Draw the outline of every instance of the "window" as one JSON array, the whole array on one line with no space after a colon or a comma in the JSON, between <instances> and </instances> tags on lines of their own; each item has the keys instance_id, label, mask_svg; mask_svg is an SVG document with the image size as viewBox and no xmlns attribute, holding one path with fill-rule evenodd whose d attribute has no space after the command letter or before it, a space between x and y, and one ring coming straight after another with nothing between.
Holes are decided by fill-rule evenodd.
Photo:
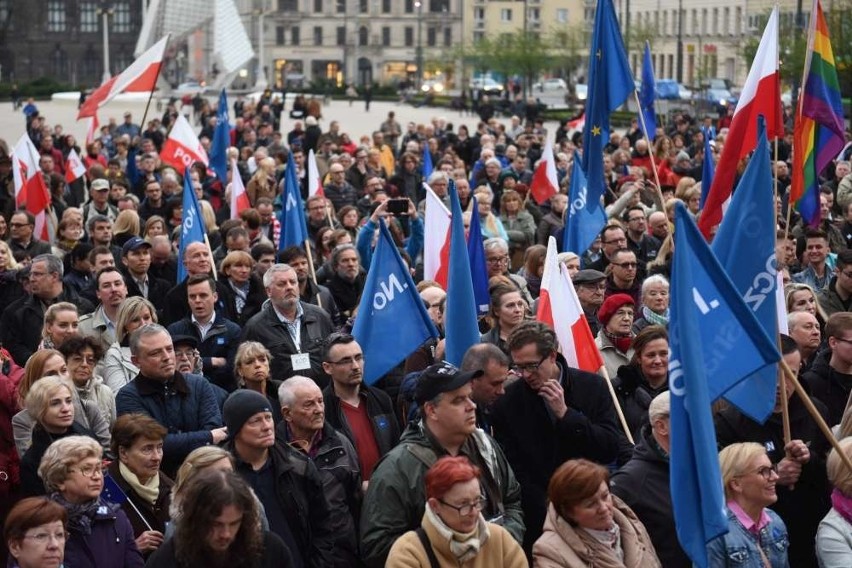
<instances>
[{"instance_id":1,"label":"window","mask_svg":"<svg viewBox=\"0 0 852 568\"><path fill-rule=\"evenodd\" d=\"M414 45L414 28L410 26L404 27L404 44L406 47L410 47Z\"/></svg>"},{"instance_id":2,"label":"window","mask_svg":"<svg viewBox=\"0 0 852 568\"><path fill-rule=\"evenodd\" d=\"M358 46L367 46L369 42L369 34L368 30L366 26L359 27L358 36Z\"/></svg>"},{"instance_id":3,"label":"window","mask_svg":"<svg viewBox=\"0 0 852 568\"><path fill-rule=\"evenodd\" d=\"M285 12L294 12L298 11L298 0L278 0L278 11Z\"/></svg>"},{"instance_id":4,"label":"window","mask_svg":"<svg viewBox=\"0 0 852 568\"><path fill-rule=\"evenodd\" d=\"M314 0L314 11L315 13L319 13L323 12L323 0Z\"/></svg>"},{"instance_id":5,"label":"window","mask_svg":"<svg viewBox=\"0 0 852 568\"><path fill-rule=\"evenodd\" d=\"M60 77L64 77L66 73L67 61L66 53L60 48L59 44L57 44L52 54L51 60L53 75Z\"/></svg>"},{"instance_id":6,"label":"window","mask_svg":"<svg viewBox=\"0 0 852 568\"><path fill-rule=\"evenodd\" d=\"M129 2L125 1L113 3L113 11L110 22L111 28L110 32L117 33L132 33L131 18L131 14Z\"/></svg>"},{"instance_id":7,"label":"window","mask_svg":"<svg viewBox=\"0 0 852 568\"><path fill-rule=\"evenodd\" d=\"M66 11L66 6L64 0L48 0L47 5L47 32L63 32L67 30Z\"/></svg>"},{"instance_id":8,"label":"window","mask_svg":"<svg viewBox=\"0 0 852 568\"><path fill-rule=\"evenodd\" d=\"M92 78L98 76L99 65L101 61L91 44L89 44L84 52L82 62L82 70L83 76Z\"/></svg>"},{"instance_id":9,"label":"window","mask_svg":"<svg viewBox=\"0 0 852 568\"><path fill-rule=\"evenodd\" d=\"M363 14L367 14L368 12L368 0L359 0L359 12Z\"/></svg>"},{"instance_id":10,"label":"window","mask_svg":"<svg viewBox=\"0 0 852 568\"><path fill-rule=\"evenodd\" d=\"M722 29L722 33L726 34L730 34L731 30L730 23L730 8L725 6L723 14Z\"/></svg>"},{"instance_id":11,"label":"window","mask_svg":"<svg viewBox=\"0 0 852 568\"><path fill-rule=\"evenodd\" d=\"M335 0L336 8L336 12L339 14L345 14L347 11L347 0Z\"/></svg>"},{"instance_id":12,"label":"window","mask_svg":"<svg viewBox=\"0 0 852 568\"><path fill-rule=\"evenodd\" d=\"M276 36L276 45L280 46L285 44L285 28L282 26L277 26L275 31L276 31L275 38Z\"/></svg>"},{"instance_id":13,"label":"window","mask_svg":"<svg viewBox=\"0 0 852 568\"><path fill-rule=\"evenodd\" d=\"M692 20L691 29L693 36L699 33L698 13L698 9L692 9Z\"/></svg>"},{"instance_id":14,"label":"window","mask_svg":"<svg viewBox=\"0 0 852 568\"><path fill-rule=\"evenodd\" d=\"M391 27L382 27L382 45L386 47L391 45Z\"/></svg>"},{"instance_id":15,"label":"window","mask_svg":"<svg viewBox=\"0 0 852 568\"><path fill-rule=\"evenodd\" d=\"M344 26L340 26L336 28L336 45L340 46L344 46L346 42L346 30Z\"/></svg>"},{"instance_id":16,"label":"window","mask_svg":"<svg viewBox=\"0 0 852 568\"><path fill-rule=\"evenodd\" d=\"M323 28L319 26L315 26L313 29L313 33L314 45L321 46L323 42Z\"/></svg>"},{"instance_id":17,"label":"window","mask_svg":"<svg viewBox=\"0 0 852 568\"><path fill-rule=\"evenodd\" d=\"M667 35L668 33L668 13L665 11L663 11L662 16L662 24L661 35Z\"/></svg>"},{"instance_id":18,"label":"window","mask_svg":"<svg viewBox=\"0 0 852 568\"><path fill-rule=\"evenodd\" d=\"M568 19L569 13L568 9L560 8L556 10L556 19L557 23L562 23L560 24L568 23Z\"/></svg>"},{"instance_id":19,"label":"window","mask_svg":"<svg viewBox=\"0 0 852 568\"><path fill-rule=\"evenodd\" d=\"M405 0L404 8L404 12L409 14L414 12L414 0Z\"/></svg>"},{"instance_id":20,"label":"window","mask_svg":"<svg viewBox=\"0 0 852 568\"><path fill-rule=\"evenodd\" d=\"M382 12L386 14L390 13L392 11L391 6L391 0L382 0Z\"/></svg>"},{"instance_id":21,"label":"window","mask_svg":"<svg viewBox=\"0 0 852 568\"><path fill-rule=\"evenodd\" d=\"M742 32L742 8L737 6L735 13L734 32L736 35L740 35Z\"/></svg>"},{"instance_id":22,"label":"window","mask_svg":"<svg viewBox=\"0 0 852 568\"><path fill-rule=\"evenodd\" d=\"M431 26L427 28L427 46L432 47L436 46L436 29Z\"/></svg>"},{"instance_id":23,"label":"window","mask_svg":"<svg viewBox=\"0 0 852 568\"><path fill-rule=\"evenodd\" d=\"M98 22L99 16L97 6L94 2L80 2L80 33L94 33L98 31Z\"/></svg>"},{"instance_id":24,"label":"window","mask_svg":"<svg viewBox=\"0 0 852 568\"><path fill-rule=\"evenodd\" d=\"M484 32L480 31L474 31L473 34L473 42L476 43L483 40L484 38Z\"/></svg>"},{"instance_id":25,"label":"window","mask_svg":"<svg viewBox=\"0 0 852 568\"><path fill-rule=\"evenodd\" d=\"M533 22L536 23L540 22L540 8L529 8L528 13L528 18L529 22Z\"/></svg>"},{"instance_id":26,"label":"window","mask_svg":"<svg viewBox=\"0 0 852 568\"><path fill-rule=\"evenodd\" d=\"M500 10L501 22L511 22L512 20L512 9L508 8L509 9L505 8Z\"/></svg>"},{"instance_id":27,"label":"window","mask_svg":"<svg viewBox=\"0 0 852 568\"><path fill-rule=\"evenodd\" d=\"M297 26L293 26L291 29L291 44L295 46L300 45L300 28Z\"/></svg>"},{"instance_id":28,"label":"window","mask_svg":"<svg viewBox=\"0 0 852 568\"><path fill-rule=\"evenodd\" d=\"M451 47L453 42L452 41L452 29L451 27L447 27L445 28L444 29L444 46L447 47Z\"/></svg>"},{"instance_id":29,"label":"window","mask_svg":"<svg viewBox=\"0 0 852 568\"><path fill-rule=\"evenodd\" d=\"M0 0L0 24L4 24L8 23L9 19L10 9L10 0Z\"/></svg>"},{"instance_id":30,"label":"window","mask_svg":"<svg viewBox=\"0 0 852 568\"><path fill-rule=\"evenodd\" d=\"M448 0L429 0L429 12L436 13L440 13L446 10L449 11Z\"/></svg>"}]
</instances>

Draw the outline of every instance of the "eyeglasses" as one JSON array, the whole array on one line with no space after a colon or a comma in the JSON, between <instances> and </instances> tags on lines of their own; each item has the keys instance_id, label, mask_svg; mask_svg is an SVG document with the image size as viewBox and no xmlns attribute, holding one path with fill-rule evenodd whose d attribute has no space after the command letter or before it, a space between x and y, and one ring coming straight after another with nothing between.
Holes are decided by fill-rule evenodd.
<instances>
[{"instance_id":1,"label":"eyeglasses","mask_svg":"<svg viewBox=\"0 0 852 568\"><path fill-rule=\"evenodd\" d=\"M69 468L68 472L78 472L85 477L89 478L93 477L95 473L102 476L104 471L104 467L100 464L95 465L89 465L83 466L79 468Z\"/></svg>"},{"instance_id":2,"label":"eyeglasses","mask_svg":"<svg viewBox=\"0 0 852 568\"><path fill-rule=\"evenodd\" d=\"M538 363L522 364L514 364L511 366L511 370L520 375L531 374L537 371L543 363L549 356L549 353L542 358Z\"/></svg>"},{"instance_id":3,"label":"eyeglasses","mask_svg":"<svg viewBox=\"0 0 852 568\"><path fill-rule=\"evenodd\" d=\"M32 535L25 535L23 538L32 540L40 545L46 545L51 538L58 542L62 542L66 541L70 534L62 530L61 532L49 533L39 533Z\"/></svg>"},{"instance_id":4,"label":"eyeglasses","mask_svg":"<svg viewBox=\"0 0 852 568\"><path fill-rule=\"evenodd\" d=\"M8 225L12 228L17 228L26 227L32 225L29 223L20 223L12 222Z\"/></svg>"},{"instance_id":5,"label":"eyeglasses","mask_svg":"<svg viewBox=\"0 0 852 568\"><path fill-rule=\"evenodd\" d=\"M610 264L626 269L635 268L639 267L637 262L628 262L618 263L613 262Z\"/></svg>"},{"instance_id":6,"label":"eyeglasses","mask_svg":"<svg viewBox=\"0 0 852 568\"><path fill-rule=\"evenodd\" d=\"M175 354L176 359L192 359L193 355L194 357L194 350L185 351L181 351L177 350L176 349Z\"/></svg>"},{"instance_id":7,"label":"eyeglasses","mask_svg":"<svg viewBox=\"0 0 852 568\"><path fill-rule=\"evenodd\" d=\"M72 355L69 359L69 362L74 362L79 364L81 363L85 363L89 365L93 365L97 363L97 359L93 356Z\"/></svg>"},{"instance_id":8,"label":"eyeglasses","mask_svg":"<svg viewBox=\"0 0 852 568\"><path fill-rule=\"evenodd\" d=\"M777 477L778 475L778 464L774 464L770 466L764 466L752 472L747 473L755 473L761 476L764 480L768 481L772 478L773 474Z\"/></svg>"},{"instance_id":9,"label":"eyeglasses","mask_svg":"<svg viewBox=\"0 0 852 568\"><path fill-rule=\"evenodd\" d=\"M624 238L614 239L606 241L602 241L602 244L627 244L627 240L625 236Z\"/></svg>"},{"instance_id":10,"label":"eyeglasses","mask_svg":"<svg viewBox=\"0 0 852 568\"><path fill-rule=\"evenodd\" d=\"M601 283L599 284L580 284L580 287L589 291L605 291L607 287L606 283Z\"/></svg>"},{"instance_id":11,"label":"eyeglasses","mask_svg":"<svg viewBox=\"0 0 852 568\"><path fill-rule=\"evenodd\" d=\"M835 340L838 341L849 344L852 344L852 339L847 339L839 337L834 337Z\"/></svg>"},{"instance_id":12,"label":"eyeglasses","mask_svg":"<svg viewBox=\"0 0 852 568\"><path fill-rule=\"evenodd\" d=\"M329 361L329 364L339 366L351 366L356 363L360 365L363 363L363 355L359 354L352 357L346 357L341 359L337 361Z\"/></svg>"},{"instance_id":13,"label":"eyeglasses","mask_svg":"<svg viewBox=\"0 0 852 568\"><path fill-rule=\"evenodd\" d=\"M644 217L633 217L635 218L630 218L629 217L628 222L640 221L644 221L647 219Z\"/></svg>"},{"instance_id":14,"label":"eyeglasses","mask_svg":"<svg viewBox=\"0 0 852 568\"><path fill-rule=\"evenodd\" d=\"M508 256L504 256L500 257L487 258L486 261L489 264L500 264L508 262L509 258Z\"/></svg>"},{"instance_id":15,"label":"eyeglasses","mask_svg":"<svg viewBox=\"0 0 852 568\"><path fill-rule=\"evenodd\" d=\"M839 274L841 274L846 277L852 279L852 272L850 272L838 271Z\"/></svg>"},{"instance_id":16,"label":"eyeglasses","mask_svg":"<svg viewBox=\"0 0 852 568\"><path fill-rule=\"evenodd\" d=\"M440 503L457 511L460 516L467 516L475 511L478 512L482 510L487 502L487 500L483 495L478 500L473 503L457 506L446 502L441 499L437 499Z\"/></svg>"}]
</instances>

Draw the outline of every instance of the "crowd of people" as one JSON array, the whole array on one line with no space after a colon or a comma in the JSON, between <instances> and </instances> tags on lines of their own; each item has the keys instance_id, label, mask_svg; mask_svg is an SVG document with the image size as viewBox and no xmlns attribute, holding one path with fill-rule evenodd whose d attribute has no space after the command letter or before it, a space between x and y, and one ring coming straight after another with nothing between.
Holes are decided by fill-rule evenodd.
<instances>
[{"instance_id":1,"label":"crowd of people","mask_svg":"<svg viewBox=\"0 0 852 568\"><path fill-rule=\"evenodd\" d=\"M199 162L184 173L160 163L158 153L178 112L189 111L208 150L217 122L215 107L201 99L191 109L169 104L163 116L139 126L130 113L105 125L85 150L28 104L25 123L52 199L50 240L38 238L35 217L16 202L10 152L0 141L0 507L5 522L2 555L18 568L127 566L368 567L497 566L675 568L692 566L678 541L669 487L669 287L674 203L700 216L702 161L718 159L731 121L678 114L647 141L634 122L625 132L613 132L604 154L607 223L589 250L560 252L606 368L607 377L570 367L550 326L535 320L548 239L562 243L574 151L582 151L582 137L566 124L549 134L540 121L490 118L470 130L443 119L401 125L393 111L369 133L350 134L335 120L324 126L318 101L300 101L306 111L288 119L279 99L266 92L257 102L237 98L229 154L238 164L223 180ZM729 532L707 544L711 566L842 567L852 566L852 477L788 384L791 441L784 443L781 394L764 425L721 403L713 406ZM852 382L852 174L846 149L823 179L821 227L809 228L785 209L791 151L789 134L778 144L778 227L775 265L784 277L790 334L780 337L784 359L800 376L846 454L852 457L852 411L848 411ZM453 184L467 222L478 215L489 281L490 309L480 320L481 342L468 350L458 368L444 361L445 288L423 276L426 184L448 207ZM382 219L409 267L428 315L439 332L372 385L364 383L365 349L351 333L358 311ZM289 155L302 192L309 243L279 250L281 197ZM196 242L180 249L184 174L199 200L210 243ZM534 169L543 158L555 160L560 191L541 204L530 195ZM235 175L243 182L251 206L233 216L228 205ZM64 176L65 159L73 148L81 155L87 174L71 183ZM307 155L313 150L324 191L309 193ZM709 156L701 126L714 128ZM541 155L549 136L555 156ZM422 171L427 152L434 171Z\"/></svg>"}]
</instances>

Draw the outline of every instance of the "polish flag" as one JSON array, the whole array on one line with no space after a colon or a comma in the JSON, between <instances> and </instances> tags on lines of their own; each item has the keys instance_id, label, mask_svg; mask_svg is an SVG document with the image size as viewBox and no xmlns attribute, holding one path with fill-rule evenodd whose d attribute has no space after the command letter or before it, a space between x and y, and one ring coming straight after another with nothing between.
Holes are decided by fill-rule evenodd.
<instances>
[{"instance_id":1,"label":"polish flag","mask_svg":"<svg viewBox=\"0 0 852 568\"><path fill-rule=\"evenodd\" d=\"M545 146L543 154L537 165L530 184L530 192L538 204L543 203L558 192L559 187L558 183L552 142L548 139Z\"/></svg>"},{"instance_id":2,"label":"polish flag","mask_svg":"<svg viewBox=\"0 0 852 568\"><path fill-rule=\"evenodd\" d=\"M786 307L786 302L784 292L784 284L782 271L778 270L776 273L777 279L777 283L775 291L776 308L777 314L778 332L782 334L789 335L788 318Z\"/></svg>"},{"instance_id":3,"label":"polish flag","mask_svg":"<svg viewBox=\"0 0 852 568\"><path fill-rule=\"evenodd\" d=\"M231 171L232 175L231 186L231 198L230 203L231 219L238 219L241 211L252 208L244 186L241 176L240 176L236 160L232 158L231 163Z\"/></svg>"},{"instance_id":4,"label":"polish flag","mask_svg":"<svg viewBox=\"0 0 852 568\"><path fill-rule=\"evenodd\" d=\"M315 195L324 196L324 192L321 178L320 177L315 154L313 149L310 149L308 156L308 196L311 197Z\"/></svg>"},{"instance_id":5,"label":"polish flag","mask_svg":"<svg viewBox=\"0 0 852 568\"><path fill-rule=\"evenodd\" d=\"M579 117L572 121L569 121L567 124L569 132L574 131L580 131L584 130L585 126L585 112L579 116Z\"/></svg>"},{"instance_id":6,"label":"polish flag","mask_svg":"<svg viewBox=\"0 0 852 568\"><path fill-rule=\"evenodd\" d=\"M95 141L96 138L98 138L98 133L99 121L96 114L89 118L87 129L86 138L86 143L87 145Z\"/></svg>"},{"instance_id":7,"label":"polish flag","mask_svg":"<svg viewBox=\"0 0 852 568\"><path fill-rule=\"evenodd\" d=\"M451 215L449 211L442 201L429 186L423 183L426 193L424 239L424 279L437 281L446 291L448 280L449 254L450 234L449 236Z\"/></svg>"},{"instance_id":8,"label":"polish flag","mask_svg":"<svg viewBox=\"0 0 852 568\"><path fill-rule=\"evenodd\" d=\"M185 116L179 114L159 155L163 163L174 167L182 172L196 162L202 162L205 166L209 165L209 159L197 136Z\"/></svg>"},{"instance_id":9,"label":"polish flag","mask_svg":"<svg viewBox=\"0 0 852 568\"><path fill-rule=\"evenodd\" d=\"M36 217L34 234L38 239L49 241L51 237L46 217L46 212L50 204L50 194L43 175L39 167L39 154L29 137L24 133L13 148L13 176L15 183L16 201L20 207L22 205Z\"/></svg>"},{"instance_id":10,"label":"polish flag","mask_svg":"<svg viewBox=\"0 0 852 568\"><path fill-rule=\"evenodd\" d=\"M780 95L780 78L778 58L778 10L776 6L771 13L735 111L722 153L716 166L715 175L704 208L699 217L698 226L705 238L710 239L715 229L721 222L732 195L738 163L756 148L757 142L757 117L762 114L766 120L767 137L771 139L783 136L784 128Z\"/></svg>"},{"instance_id":11,"label":"polish flag","mask_svg":"<svg viewBox=\"0 0 852 568\"><path fill-rule=\"evenodd\" d=\"M558 262L556 240L552 235L549 239L542 280L536 319L551 326L555 331L562 354L566 359L569 366L596 374L604 364L602 357L596 345L586 318L564 263Z\"/></svg>"},{"instance_id":12,"label":"polish flag","mask_svg":"<svg viewBox=\"0 0 852 568\"><path fill-rule=\"evenodd\" d=\"M76 151L72 148L69 152L69 154L66 160L65 169L65 178L68 183L71 183L85 175L86 169Z\"/></svg>"},{"instance_id":13,"label":"polish flag","mask_svg":"<svg viewBox=\"0 0 852 568\"><path fill-rule=\"evenodd\" d=\"M95 116L98 109L106 104L119 94L126 92L149 92L155 89L168 39L167 35L146 51L120 74L108 80L92 93L85 101L78 113L77 120L87 117Z\"/></svg>"}]
</instances>

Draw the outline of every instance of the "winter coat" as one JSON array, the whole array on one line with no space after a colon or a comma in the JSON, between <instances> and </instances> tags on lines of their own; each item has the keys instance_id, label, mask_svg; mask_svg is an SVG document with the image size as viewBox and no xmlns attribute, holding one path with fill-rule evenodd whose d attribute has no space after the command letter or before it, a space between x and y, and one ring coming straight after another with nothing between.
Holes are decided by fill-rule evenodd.
<instances>
[{"instance_id":1,"label":"winter coat","mask_svg":"<svg viewBox=\"0 0 852 568\"><path fill-rule=\"evenodd\" d=\"M291 568L294 564L291 553L283 541L276 534L269 532L264 532L263 539L262 555L258 561L252 564L250 568ZM174 538L168 538L159 549L154 552L145 564L146 568L198 568L195 566L185 565L177 560Z\"/></svg>"},{"instance_id":2,"label":"winter coat","mask_svg":"<svg viewBox=\"0 0 852 568\"><path fill-rule=\"evenodd\" d=\"M808 370L802 374L801 380L807 387L812 396L824 402L828 410L828 415L826 419L828 426L834 426L841 422L852 388L851 375L843 375L830 366L830 352L826 355L817 356Z\"/></svg>"},{"instance_id":3,"label":"winter coat","mask_svg":"<svg viewBox=\"0 0 852 568\"><path fill-rule=\"evenodd\" d=\"M622 500L636 515L646 528L661 563L666 568L692 568L692 563L683 550L678 540L675 527L670 488L670 470L668 457L654 439L651 430L650 425L646 425L637 439L632 459L612 475L610 482L611 492Z\"/></svg>"},{"instance_id":4,"label":"winter coat","mask_svg":"<svg viewBox=\"0 0 852 568\"><path fill-rule=\"evenodd\" d=\"M820 523L817 534L815 550L819 563L820 568L847 568L852 565L852 526L836 509L831 509Z\"/></svg>"},{"instance_id":5,"label":"winter coat","mask_svg":"<svg viewBox=\"0 0 852 568\"><path fill-rule=\"evenodd\" d=\"M96 403L74 397L74 422L84 430L90 431L103 448L109 454L111 437L109 420L101 412ZM25 410L21 410L12 419L12 424L17 452L22 456L30 446L32 441L32 433L37 421Z\"/></svg>"},{"instance_id":6,"label":"winter coat","mask_svg":"<svg viewBox=\"0 0 852 568\"><path fill-rule=\"evenodd\" d=\"M95 439L91 431L80 426L77 422L73 422L66 432L62 434L49 434L39 423L32 431L32 444L29 448L21 457L21 487L24 496L40 496L46 494L46 489L43 481L38 474L38 469L42 458L48 447L56 440L70 436L87 436Z\"/></svg>"},{"instance_id":7,"label":"winter coat","mask_svg":"<svg viewBox=\"0 0 852 568\"><path fill-rule=\"evenodd\" d=\"M835 275L830 281L828 287L821 290L817 293L817 298L820 306L828 317L837 312L852 311L852 297L846 301L842 300L836 290L837 278Z\"/></svg>"},{"instance_id":8,"label":"winter coat","mask_svg":"<svg viewBox=\"0 0 852 568\"><path fill-rule=\"evenodd\" d=\"M193 337L198 341L198 350L202 358L203 374L214 384L230 392L234 391L237 386L233 366L241 332L240 326L216 312L215 320L203 340L197 327L188 316L168 326L169 333L173 336L183 335ZM226 359L226 365L217 367L212 364L213 357L220 357Z\"/></svg>"},{"instance_id":9,"label":"winter coat","mask_svg":"<svg viewBox=\"0 0 852 568\"><path fill-rule=\"evenodd\" d=\"M168 429L164 442L162 469L166 474L172 476L188 454L195 449L213 442L211 431L222 426L222 416L212 387L203 376L175 372L174 379L167 384L162 381L147 378L140 374L116 394L116 406L118 415L140 412L149 416Z\"/></svg>"},{"instance_id":10,"label":"winter coat","mask_svg":"<svg viewBox=\"0 0 852 568\"><path fill-rule=\"evenodd\" d=\"M77 394L82 401L88 401L97 406L100 413L110 426L110 430L116 418L115 396L111 389L105 385L99 377L92 377L84 387L76 387Z\"/></svg>"},{"instance_id":11,"label":"winter coat","mask_svg":"<svg viewBox=\"0 0 852 568\"><path fill-rule=\"evenodd\" d=\"M523 507L528 536L525 540L525 549L530 551L545 521L548 482L553 472L568 459L584 458L608 465L617 457L619 433L615 411L607 388L600 376L568 367L563 355L557 354L557 364L561 370L560 380L568 410L560 420L554 420L545 405L544 400L523 381L517 381L508 387L505 394L497 400L492 410L492 420L496 438L504 450L521 486Z\"/></svg>"},{"instance_id":12,"label":"winter coat","mask_svg":"<svg viewBox=\"0 0 852 568\"><path fill-rule=\"evenodd\" d=\"M538 568L658 568L662 566L649 536L643 524L626 504L617 497L613 495L613 520L619 527L624 560L620 560L613 550L596 539L584 530L570 523L557 513L555 508L551 503L548 507L542 535L535 543L533 550L533 567Z\"/></svg>"},{"instance_id":13,"label":"winter coat","mask_svg":"<svg viewBox=\"0 0 852 568\"><path fill-rule=\"evenodd\" d=\"M515 218L510 218L504 213L500 218L504 228L509 238L510 244L523 249L533 244L536 236L536 227L535 222L531 214L524 210L520 210Z\"/></svg>"},{"instance_id":14,"label":"winter coat","mask_svg":"<svg viewBox=\"0 0 852 568\"><path fill-rule=\"evenodd\" d=\"M122 509L127 517L132 527L134 538L149 530L153 530L166 533L166 526L170 519L169 511L173 481L160 471L159 476L159 491L157 499L153 505L136 494L132 487L123 477L120 472L118 460L113 460L108 469L108 473L125 494L128 500L121 504Z\"/></svg>"},{"instance_id":15,"label":"winter coat","mask_svg":"<svg viewBox=\"0 0 852 568\"><path fill-rule=\"evenodd\" d=\"M116 342L112 344L106 352L102 361L104 384L112 390L114 396L118 393L120 389L134 379L139 373L139 368L132 363L130 350L128 346L123 346Z\"/></svg>"},{"instance_id":16,"label":"winter coat","mask_svg":"<svg viewBox=\"0 0 852 568\"><path fill-rule=\"evenodd\" d=\"M605 326L602 324L595 339L595 343L601 353L609 378L613 379L618 373L619 368L630 364L635 350L631 346L626 353L621 352L604 333Z\"/></svg>"},{"instance_id":17,"label":"winter coat","mask_svg":"<svg viewBox=\"0 0 852 568\"><path fill-rule=\"evenodd\" d=\"M236 306L236 299L237 295L230 283L227 279L223 280L223 285L221 290L225 292L225 297L219 299L224 301L224 306L223 315L232 321L242 326L253 316L260 311L267 297L262 281L259 277L252 275L249 280L249 289L243 309L241 313L238 312Z\"/></svg>"},{"instance_id":18,"label":"winter coat","mask_svg":"<svg viewBox=\"0 0 852 568\"><path fill-rule=\"evenodd\" d=\"M619 367L617 375L611 380L629 428L634 438L638 440L642 427L648 423L648 408L652 400L658 395L668 390L668 384L667 380L661 387L655 389L650 386L638 365L630 364Z\"/></svg>"},{"instance_id":19,"label":"winter coat","mask_svg":"<svg viewBox=\"0 0 852 568\"><path fill-rule=\"evenodd\" d=\"M427 471L439 458L447 454L421 422L412 422L404 432L399 444L380 461L372 475L361 514L361 535L362 557L369 567L383 567L393 542L407 531L416 529L420 524L425 510L426 498L423 479ZM481 430L475 430L460 449L459 454L468 458L481 468L480 484L488 502L482 512L486 519L500 518L500 522L518 543L523 539L524 523L521 511L521 488L499 445Z\"/></svg>"},{"instance_id":20,"label":"winter coat","mask_svg":"<svg viewBox=\"0 0 852 568\"><path fill-rule=\"evenodd\" d=\"M85 535L69 527L69 536L65 544L64 568L142 568L145 564L143 558L136 545L132 527L127 517L118 505L101 500L101 505L92 524L91 534Z\"/></svg>"},{"instance_id":21,"label":"winter coat","mask_svg":"<svg viewBox=\"0 0 852 568\"><path fill-rule=\"evenodd\" d=\"M17 489L20 483L20 459L15 447L12 423L12 417L19 411L18 400L18 386L24 374L24 369L17 365L10 359L5 358L4 354L0 351L0 504L4 504ZM0 507L0 512L5 512L6 508Z\"/></svg>"}]
</instances>

